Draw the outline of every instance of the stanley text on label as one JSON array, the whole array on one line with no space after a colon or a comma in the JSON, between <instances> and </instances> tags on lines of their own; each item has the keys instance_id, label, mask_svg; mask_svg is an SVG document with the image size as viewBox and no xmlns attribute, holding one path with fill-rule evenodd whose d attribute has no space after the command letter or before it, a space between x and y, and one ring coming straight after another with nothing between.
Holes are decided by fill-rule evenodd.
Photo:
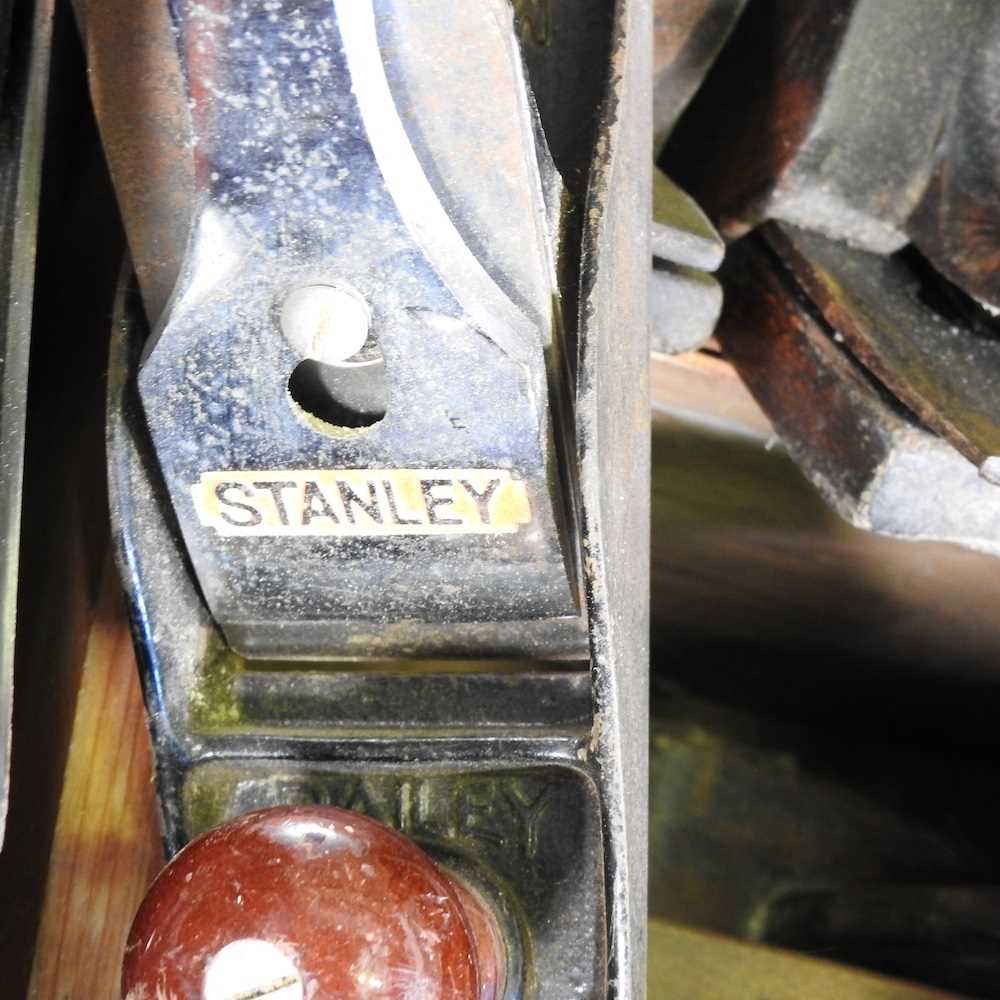
<instances>
[{"instance_id":1,"label":"stanley text on label","mask_svg":"<svg viewBox=\"0 0 1000 1000\"><path fill-rule=\"evenodd\" d=\"M415 534L478 534L511 533L532 520L525 482L512 478L508 470L464 469L335 469L329 470L226 471L204 473L190 489L201 524L229 536L341 536Z\"/></svg>"}]
</instances>

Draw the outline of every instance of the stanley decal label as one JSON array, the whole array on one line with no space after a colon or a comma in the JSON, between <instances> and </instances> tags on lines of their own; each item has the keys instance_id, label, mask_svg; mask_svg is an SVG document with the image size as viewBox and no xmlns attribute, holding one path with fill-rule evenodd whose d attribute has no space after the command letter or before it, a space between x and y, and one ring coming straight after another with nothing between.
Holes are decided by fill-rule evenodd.
<instances>
[{"instance_id":1,"label":"stanley decal label","mask_svg":"<svg viewBox=\"0 0 1000 1000\"><path fill-rule=\"evenodd\" d=\"M190 489L200 522L226 536L350 536L513 533L532 519L525 484L505 470L463 469L422 469L366 470L343 469L331 470L233 471L204 473Z\"/></svg>"}]
</instances>

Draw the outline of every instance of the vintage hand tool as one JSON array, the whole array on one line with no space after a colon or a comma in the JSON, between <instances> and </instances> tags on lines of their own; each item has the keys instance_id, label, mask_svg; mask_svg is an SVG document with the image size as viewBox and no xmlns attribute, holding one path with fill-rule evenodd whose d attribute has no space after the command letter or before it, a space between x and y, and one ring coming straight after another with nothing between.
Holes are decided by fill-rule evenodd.
<instances>
[{"instance_id":1,"label":"vintage hand tool","mask_svg":"<svg viewBox=\"0 0 1000 1000\"><path fill-rule=\"evenodd\" d=\"M109 419L110 484L115 528L147 693L168 853L216 824L251 810L305 803L363 811L413 838L484 898L505 932L506 996L640 997L644 986L648 452L646 286L649 262L649 6L641 0L617 4L475 2L450 6L416 0L248 0L222 5L179 0L170 24L158 2L136 15L153 33L135 40L132 4L81 6L95 97L144 299L125 272L112 350ZM144 148L173 151L157 180L135 175ZM184 213L193 220L182 267L170 261ZM176 149L176 135L191 134L191 170ZM179 62L150 44L177 35ZM164 277L180 273L162 316ZM144 106L144 131L121 127ZM125 41L112 58L101 42L111 36Z\"/></svg>"},{"instance_id":2,"label":"vintage hand tool","mask_svg":"<svg viewBox=\"0 0 1000 1000\"><path fill-rule=\"evenodd\" d=\"M956 380L946 363L952 350L994 355L994 345L954 318L948 321L914 294L919 282L899 260L888 260L771 222L758 233L739 241L729 251L722 275L727 296L717 334L724 349L803 471L834 509L856 526L899 537L948 541L995 554L1000 553L1000 499L996 486L981 473L976 448L994 432L977 396L989 400L981 380ZM899 359L888 385L899 388L905 401L912 385L921 391L913 406L931 427L939 427L946 436L935 435L875 377L881 370L863 368L847 348L866 358L869 344L884 347ZM962 451L949 442L964 424L976 435L957 439ZM896 316L888 321L882 303L896 303ZM881 279L877 295L871 282Z\"/></svg>"},{"instance_id":3,"label":"vintage hand tool","mask_svg":"<svg viewBox=\"0 0 1000 1000\"><path fill-rule=\"evenodd\" d=\"M769 219L762 245L731 250L745 263L723 269L723 287L734 303L722 318L721 341L803 468L833 505L858 525L908 537L952 540L996 552L997 501L989 485L997 480L1000 414L992 397L1000 366L996 342L994 245L997 160L989 128L990 51L997 24L996 6L976 0L944 4L843 0L834 4L781 2L747 9L686 114L671 135L662 160L732 238ZM761 52L774 52L762 70Z\"/></svg>"},{"instance_id":4,"label":"vintage hand tool","mask_svg":"<svg viewBox=\"0 0 1000 1000\"><path fill-rule=\"evenodd\" d=\"M930 0L780 0L768 5L749 6L669 142L666 157L677 176L733 236L766 218L776 218L878 252L891 252L907 242L906 225L930 177L968 51L992 6L981 0L963 0L943 5Z\"/></svg>"},{"instance_id":5,"label":"vintage hand tool","mask_svg":"<svg viewBox=\"0 0 1000 1000\"><path fill-rule=\"evenodd\" d=\"M749 7L683 120L671 136L664 163L731 237L767 218L777 219L883 255L913 242L943 275L990 309L1000 308L995 252L1000 154L990 120L996 103L995 44L1000 29L1000 12L990 0L779 0Z\"/></svg>"}]
</instances>

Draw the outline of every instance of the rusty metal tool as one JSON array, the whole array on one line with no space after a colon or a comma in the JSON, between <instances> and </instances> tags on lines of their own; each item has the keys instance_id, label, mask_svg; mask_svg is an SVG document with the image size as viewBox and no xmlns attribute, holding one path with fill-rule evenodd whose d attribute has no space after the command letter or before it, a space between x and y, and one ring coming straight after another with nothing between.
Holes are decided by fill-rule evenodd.
<instances>
[{"instance_id":1,"label":"rusty metal tool","mask_svg":"<svg viewBox=\"0 0 1000 1000\"><path fill-rule=\"evenodd\" d=\"M996 89L992 54L1000 27L1000 12L987 0L958 0L944 4L926 0L839 0L835 3L778 1L748 9L680 126L672 133L664 161L729 236L739 235L766 218L780 220L875 253L888 255L912 241L940 272L988 309L1000 308L995 262L998 151L990 122Z\"/></svg>"},{"instance_id":2,"label":"rusty metal tool","mask_svg":"<svg viewBox=\"0 0 1000 1000\"><path fill-rule=\"evenodd\" d=\"M1000 372L1000 348L991 317L943 281L914 254L881 257L789 226L768 226L767 237L798 282L854 356L921 421L979 467L1000 452L1000 410L997 405L996 387Z\"/></svg>"},{"instance_id":3,"label":"rusty metal tool","mask_svg":"<svg viewBox=\"0 0 1000 1000\"><path fill-rule=\"evenodd\" d=\"M788 271L769 243L787 248L790 237L765 226L766 241L757 235L743 239L730 248L722 276L727 298L716 335L800 467L830 504L853 525L889 535L949 541L994 554L1000 552L1000 497L995 486L981 475L977 467L942 438L931 432L848 352L846 330L851 324L865 330L870 317L846 295L839 305L851 310L850 320L831 325L797 283L802 271Z\"/></svg>"}]
</instances>

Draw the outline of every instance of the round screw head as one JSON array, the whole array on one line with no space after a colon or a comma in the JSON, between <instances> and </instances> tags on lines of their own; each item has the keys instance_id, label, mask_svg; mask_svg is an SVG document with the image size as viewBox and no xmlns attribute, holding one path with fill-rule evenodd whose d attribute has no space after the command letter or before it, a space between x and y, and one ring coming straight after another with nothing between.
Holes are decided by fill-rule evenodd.
<instances>
[{"instance_id":1,"label":"round screw head","mask_svg":"<svg viewBox=\"0 0 1000 1000\"><path fill-rule=\"evenodd\" d=\"M304 357L332 365L343 363L358 353L367 341L371 320L370 310L362 297L352 289L341 286L325 284L310 284L294 288L285 298L280 309L280 325L282 333L295 350Z\"/></svg>"},{"instance_id":2,"label":"round screw head","mask_svg":"<svg viewBox=\"0 0 1000 1000\"><path fill-rule=\"evenodd\" d=\"M205 970L203 989L204 1000L231 1000L235 997L260 997L266 1000L304 1000L303 981L293 957L274 942L252 938L237 939L225 946L210 959Z\"/></svg>"}]
</instances>

